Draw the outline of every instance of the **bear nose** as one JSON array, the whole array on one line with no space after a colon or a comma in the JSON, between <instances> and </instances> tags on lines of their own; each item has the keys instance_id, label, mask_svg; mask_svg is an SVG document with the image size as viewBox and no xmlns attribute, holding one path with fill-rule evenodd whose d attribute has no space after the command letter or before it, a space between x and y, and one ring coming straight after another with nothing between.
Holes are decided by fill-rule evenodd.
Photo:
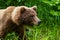
<instances>
[{"instance_id":1,"label":"bear nose","mask_svg":"<svg viewBox=\"0 0 60 40\"><path fill-rule=\"evenodd\" d=\"M38 25L42 24L41 23L41 21L38 21Z\"/></svg>"}]
</instances>

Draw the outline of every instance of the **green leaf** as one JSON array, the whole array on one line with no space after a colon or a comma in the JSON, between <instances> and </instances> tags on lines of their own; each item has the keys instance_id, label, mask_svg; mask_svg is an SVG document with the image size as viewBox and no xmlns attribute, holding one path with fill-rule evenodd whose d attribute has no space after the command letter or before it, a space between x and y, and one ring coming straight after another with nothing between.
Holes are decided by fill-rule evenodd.
<instances>
[{"instance_id":1,"label":"green leaf","mask_svg":"<svg viewBox=\"0 0 60 40\"><path fill-rule=\"evenodd\" d=\"M52 10L51 9L50 14L52 14L54 16L55 15L56 16L60 16L60 12L59 12Z\"/></svg>"},{"instance_id":2,"label":"green leaf","mask_svg":"<svg viewBox=\"0 0 60 40\"><path fill-rule=\"evenodd\" d=\"M60 6L58 6L58 9L60 9Z\"/></svg>"},{"instance_id":3,"label":"green leaf","mask_svg":"<svg viewBox=\"0 0 60 40\"><path fill-rule=\"evenodd\" d=\"M21 0L16 0L19 2L21 2Z\"/></svg>"}]
</instances>

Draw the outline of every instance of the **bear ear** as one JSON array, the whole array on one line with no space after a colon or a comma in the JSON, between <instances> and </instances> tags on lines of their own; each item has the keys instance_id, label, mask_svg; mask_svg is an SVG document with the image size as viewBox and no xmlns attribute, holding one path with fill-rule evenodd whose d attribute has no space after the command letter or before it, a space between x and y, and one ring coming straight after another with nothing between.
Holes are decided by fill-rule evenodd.
<instances>
[{"instance_id":1,"label":"bear ear","mask_svg":"<svg viewBox=\"0 0 60 40\"><path fill-rule=\"evenodd\" d=\"M37 7L38 6L33 6L32 9L36 11Z\"/></svg>"},{"instance_id":2,"label":"bear ear","mask_svg":"<svg viewBox=\"0 0 60 40\"><path fill-rule=\"evenodd\" d=\"M21 13L25 13L23 12L27 10L26 9L25 7L21 7L21 10L20 8Z\"/></svg>"}]
</instances>

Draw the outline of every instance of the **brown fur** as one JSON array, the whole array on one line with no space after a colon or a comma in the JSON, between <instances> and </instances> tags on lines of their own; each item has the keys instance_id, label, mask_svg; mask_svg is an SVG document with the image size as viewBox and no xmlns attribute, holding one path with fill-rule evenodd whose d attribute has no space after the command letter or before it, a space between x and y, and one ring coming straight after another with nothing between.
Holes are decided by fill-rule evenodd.
<instances>
[{"instance_id":1,"label":"brown fur","mask_svg":"<svg viewBox=\"0 0 60 40\"><path fill-rule=\"evenodd\" d=\"M13 7L15 6L11 6L9 7L8 7L5 9L0 10L0 38L3 37L5 37L7 33L15 31L17 33L18 33L19 36L22 37L24 36L24 25L32 25L33 23L34 20L35 22L34 17L34 16L38 15L36 13L36 9L34 7L30 8L29 8L25 6ZM25 40L25 39L24 38L24 40Z\"/></svg>"}]
</instances>

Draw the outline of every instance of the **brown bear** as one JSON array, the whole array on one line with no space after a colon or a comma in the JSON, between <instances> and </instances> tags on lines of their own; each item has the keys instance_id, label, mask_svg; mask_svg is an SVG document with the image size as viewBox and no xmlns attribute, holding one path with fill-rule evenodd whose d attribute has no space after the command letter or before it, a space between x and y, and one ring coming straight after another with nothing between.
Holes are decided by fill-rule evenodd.
<instances>
[{"instance_id":1,"label":"brown bear","mask_svg":"<svg viewBox=\"0 0 60 40\"><path fill-rule=\"evenodd\" d=\"M24 28L25 30L24 25L39 25L41 22L37 16L36 10L36 6L31 7L21 6L16 7L14 6L10 6L5 9L1 9L0 12L0 38L4 38L5 37L7 33L12 32L16 32L19 37L22 38L25 40L27 39L24 39L25 38L24 35L24 30L25 32Z\"/></svg>"}]
</instances>

